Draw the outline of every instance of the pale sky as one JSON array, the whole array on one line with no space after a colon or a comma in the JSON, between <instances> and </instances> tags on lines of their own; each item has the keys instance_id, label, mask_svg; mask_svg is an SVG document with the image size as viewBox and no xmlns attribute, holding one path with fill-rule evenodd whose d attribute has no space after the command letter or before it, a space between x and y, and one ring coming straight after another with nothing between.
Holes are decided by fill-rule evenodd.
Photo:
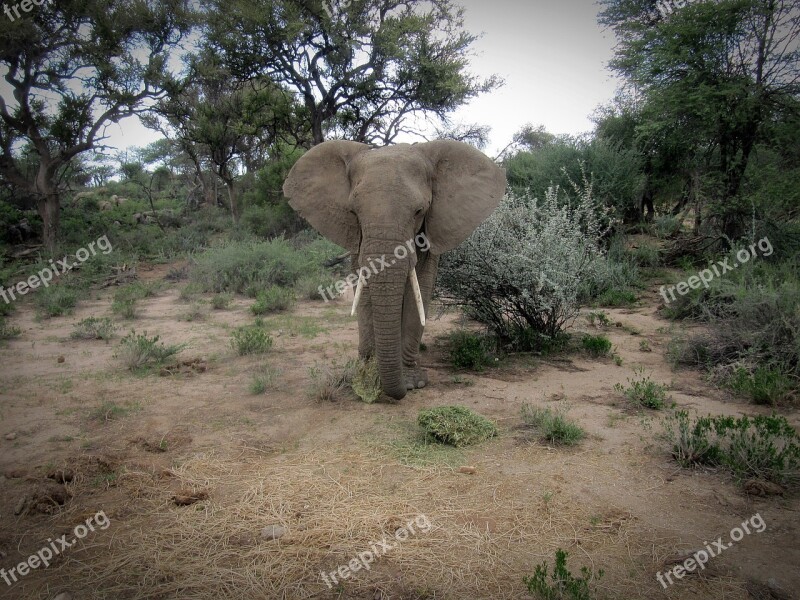
<instances>
[{"instance_id":1,"label":"pale sky","mask_svg":"<svg viewBox=\"0 0 800 600\"><path fill-rule=\"evenodd\" d=\"M613 33L602 30L596 21L598 7L593 0L459 0L466 9L465 26L468 31L485 35L473 45L477 55L471 60L471 72L483 78L495 73L506 80L503 88L474 100L455 114L454 120L490 125L492 129L491 142L485 153L495 157L511 140L513 135L527 123L544 126L549 132L557 134L576 134L590 131L593 127L589 117L596 107L612 99L617 83L606 68L614 43ZM146 129L132 117L108 128L109 145L119 148L145 145L160 138L160 134Z\"/></svg>"}]
</instances>

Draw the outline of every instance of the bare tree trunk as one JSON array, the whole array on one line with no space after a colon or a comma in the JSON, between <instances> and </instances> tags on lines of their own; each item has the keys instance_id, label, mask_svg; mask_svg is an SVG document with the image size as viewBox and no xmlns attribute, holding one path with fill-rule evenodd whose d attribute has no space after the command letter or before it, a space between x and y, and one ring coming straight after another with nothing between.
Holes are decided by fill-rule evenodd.
<instances>
[{"instance_id":1,"label":"bare tree trunk","mask_svg":"<svg viewBox=\"0 0 800 600\"><path fill-rule=\"evenodd\" d=\"M37 197L37 211L43 222L43 228L42 235L45 248L50 253L55 252L60 223L60 206L58 190L51 179L52 166L42 162L35 181L35 190Z\"/></svg>"}]
</instances>

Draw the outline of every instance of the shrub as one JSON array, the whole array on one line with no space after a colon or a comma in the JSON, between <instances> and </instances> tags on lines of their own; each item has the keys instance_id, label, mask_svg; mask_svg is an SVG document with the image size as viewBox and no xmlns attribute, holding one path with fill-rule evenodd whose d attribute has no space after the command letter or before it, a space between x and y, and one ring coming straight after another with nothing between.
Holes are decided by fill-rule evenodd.
<instances>
[{"instance_id":1,"label":"shrub","mask_svg":"<svg viewBox=\"0 0 800 600\"><path fill-rule=\"evenodd\" d=\"M463 406L443 406L420 411L417 421L427 436L439 442L457 447L477 444L497 435L498 431L496 425L484 417Z\"/></svg>"},{"instance_id":2,"label":"shrub","mask_svg":"<svg viewBox=\"0 0 800 600\"><path fill-rule=\"evenodd\" d=\"M320 286L324 291L336 283L338 279L328 273L322 272L315 274L303 276L295 283L294 288L299 297L311 300L324 300L319 290Z\"/></svg>"},{"instance_id":3,"label":"shrub","mask_svg":"<svg viewBox=\"0 0 800 600\"><path fill-rule=\"evenodd\" d=\"M793 389L796 385L788 376L778 370L763 366L759 366L754 369L752 373L742 367L737 368L728 380L728 386L738 394L749 397L755 404L762 404L775 405L786 400L792 396Z\"/></svg>"},{"instance_id":4,"label":"shrub","mask_svg":"<svg viewBox=\"0 0 800 600\"><path fill-rule=\"evenodd\" d=\"M286 235L292 235L308 225L285 201L279 204L250 205L246 207L241 217L241 223L249 232L261 238L268 239Z\"/></svg>"},{"instance_id":5,"label":"shrub","mask_svg":"<svg viewBox=\"0 0 800 600\"><path fill-rule=\"evenodd\" d=\"M615 308L613 307L629 307L633 305L637 302L638 298L636 294L630 290L612 289L608 289L597 297L596 304L599 306Z\"/></svg>"},{"instance_id":6,"label":"shrub","mask_svg":"<svg viewBox=\"0 0 800 600\"><path fill-rule=\"evenodd\" d=\"M526 426L532 430L538 438L553 444L569 446L575 445L585 437L585 431L578 425L566 417L565 412L548 408L539 408L523 403L522 410L522 418Z\"/></svg>"},{"instance_id":7,"label":"shrub","mask_svg":"<svg viewBox=\"0 0 800 600\"><path fill-rule=\"evenodd\" d=\"M261 315L288 310L294 303L295 299L293 290L272 286L266 290L258 293L256 303L251 306L251 310L254 315Z\"/></svg>"},{"instance_id":8,"label":"shrub","mask_svg":"<svg viewBox=\"0 0 800 600\"><path fill-rule=\"evenodd\" d=\"M555 564L551 576L552 584L548 583L548 567L546 561L536 567L533 576L522 578L530 593L535 595L542 600L591 600L592 594L589 585L592 580L601 578L604 573L601 568L596 576L586 567L582 567L581 571L582 577L575 577L566 566L568 553L561 549L557 549L555 559Z\"/></svg>"},{"instance_id":9,"label":"shrub","mask_svg":"<svg viewBox=\"0 0 800 600\"><path fill-rule=\"evenodd\" d=\"M637 406L658 410L663 408L667 405L669 398L666 392L667 386L655 382L648 376L644 376L644 368L640 368L637 372L639 378L627 379L629 385L626 387L619 383L614 386L614 389L624 394L628 401Z\"/></svg>"},{"instance_id":10,"label":"shrub","mask_svg":"<svg viewBox=\"0 0 800 600\"><path fill-rule=\"evenodd\" d=\"M223 310L228 308L231 303L233 299L233 295L229 293L221 293L213 296L211 300L212 307L216 310Z\"/></svg>"},{"instance_id":11,"label":"shrub","mask_svg":"<svg viewBox=\"0 0 800 600\"><path fill-rule=\"evenodd\" d=\"M74 325L74 329L70 336L74 339L93 340L107 340L112 337L116 328L112 321L108 317L103 318L89 317Z\"/></svg>"},{"instance_id":12,"label":"shrub","mask_svg":"<svg viewBox=\"0 0 800 600\"><path fill-rule=\"evenodd\" d=\"M136 282L120 288L115 293L111 308L113 313L117 314L126 319L133 319L137 317L136 309L136 305L139 300L155 296L161 287L161 282L155 282L145 283L141 282Z\"/></svg>"},{"instance_id":13,"label":"shrub","mask_svg":"<svg viewBox=\"0 0 800 600\"><path fill-rule=\"evenodd\" d=\"M549 188L544 201L508 195L493 214L457 249L443 256L439 280L444 292L455 302L467 306L471 315L491 328L503 342L511 341L516 331L530 328L542 335L555 338L578 313L579 298L586 285L583 280L599 280L604 274L601 240L608 229L602 224L604 213L592 199L590 183L586 183L573 205L559 202L557 189Z\"/></svg>"},{"instance_id":14,"label":"shrub","mask_svg":"<svg viewBox=\"0 0 800 600\"><path fill-rule=\"evenodd\" d=\"M133 330L122 339L117 355L130 370L136 370L162 363L185 348L186 344L171 345L167 346L159 342L159 335L149 338L146 331L138 336Z\"/></svg>"},{"instance_id":15,"label":"shrub","mask_svg":"<svg viewBox=\"0 0 800 600\"><path fill-rule=\"evenodd\" d=\"M467 331L458 331L451 333L449 341L450 345L449 352L451 364L457 369L466 369L478 371L482 371L484 367L493 364L494 360L492 353L493 341L487 336Z\"/></svg>"},{"instance_id":16,"label":"shrub","mask_svg":"<svg viewBox=\"0 0 800 600\"><path fill-rule=\"evenodd\" d=\"M78 292L74 289L66 285L62 284L42 289L36 294L35 299L38 313L42 316L49 317L61 316L71 313L73 308L77 305L78 299Z\"/></svg>"},{"instance_id":17,"label":"shrub","mask_svg":"<svg viewBox=\"0 0 800 600\"><path fill-rule=\"evenodd\" d=\"M374 357L364 361L359 361L353 370L350 384L354 393L364 402L368 404L374 403L381 397L382 393L381 383L376 360Z\"/></svg>"},{"instance_id":18,"label":"shrub","mask_svg":"<svg viewBox=\"0 0 800 600\"><path fill-rule=\"evenodd\" d=\"M800 438L795 430L783 416L730 417L726 416L716 416L698 417L691 421L686 411L676 411L663 422L665 436L670 444L673 457L684 467L699 465L721 466L729 470L737 480L742 481L752 478L762 479L783 485L796 486L800 481Z\"/></svg>"},{"instance_id":19,"label":"shrub","mask_svg":"<svg viewBox=\"0 0 800 600\"><path fill-rule=\"evenodd\" d=\"M584 350L594 357L599 357L608 355L612 348L612 343L606 336L602 335L593 336L591 335L584 335L581 342Z\"/></svg>"},{"instance_id":20,"label":"shrub","mask_svg":"<svg viewBox=\"0 0 800 600\"><path fill-rule=\"evenodd\" d=\"M233 348L239 356L267 353L273 345L273 341L270 335L262 328L257 325L252 326L242 326L235 329L232 334L231 344Z\"/></svg>"}]
</instances>

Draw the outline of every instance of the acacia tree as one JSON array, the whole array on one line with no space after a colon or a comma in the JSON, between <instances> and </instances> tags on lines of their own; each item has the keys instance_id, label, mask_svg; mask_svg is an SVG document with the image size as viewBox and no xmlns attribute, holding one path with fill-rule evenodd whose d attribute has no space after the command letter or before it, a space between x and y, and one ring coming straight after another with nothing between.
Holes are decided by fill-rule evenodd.
<instances>
[{"instance_id":1,"label":"acacia tree","mask_svg":"<svg viewBox=\"0 0 800 600\"><path fill-rule=\"evenodd\" d=\"M244 79L267 78L296 93L306 111L312 144L321 143L330 132L359 142L388 144L412 127L414 118L437 118L444 122L449 113L478 94L494 89L501 83L496 77L481 81L466 72L469 50L476 37L463 31L463 10L454 6L452 0L355 0L340 3L327 0L206 0L209 45L236 75Z\"/></svg>"},{"instance_id":2,"label":"acacia tree","mask_svg":"<svg viewBox=\"0 0 800 600\"><path fill-rule=\"evenodd\" d=\"M102 147L106 126L141 111L148 101L163 97L171 87L172 79L167 71L168 54L189 30L192 20L187 0L61 0L39 7L12 23L0 18L0 72L11 92L0 97L0 173L3 179L22 193L34 196L43 224L43 239L50 252L55 248L59 228L60 192L58 181L61 173L77 155ZM24 146L32 147L36 166L34 173L26 172L21 165L20 150Z\"/></svg>"},{"instance_id":3,"label":"acacia tree","mask_svg":"<svg viewBox=\"0 0 800 600\"><path fill-rule=\"evenodd\" d=\"M800 84L800 50L797 43L800 30L800 0L704 0L672 6L655 0L601 0L600 23L612 27L619 41L611 66L643 94L642 119L637 134L645 147L662 147L658 140L666 140L675 159L687 162L695 182L703 175L707 181L706 192L713 200L723 232L734 238L743 211L736 203L754 146L763 138L766 127L780 111L796 111Z\"/></svg>"}]
</instances>

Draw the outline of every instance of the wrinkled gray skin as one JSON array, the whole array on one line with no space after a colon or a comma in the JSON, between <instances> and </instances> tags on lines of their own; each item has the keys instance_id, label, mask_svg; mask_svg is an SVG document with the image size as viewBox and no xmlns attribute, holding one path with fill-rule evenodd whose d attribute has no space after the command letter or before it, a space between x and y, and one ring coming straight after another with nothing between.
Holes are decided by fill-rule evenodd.
<instances>
[{"instance_id":1,"label":"wrinkled gray skin","mask_svg":"<svg viewBox=\"0 0 800 600\"><path fill-rule=\"evenodd\" d=\"M402 399L408 390L425 387L427 375L418 365L420 341L423 333L409 277L410 268L416 271L427 316L436 276L440 255L458 245L491 214L503 196L506 186L505 172L479 151L466 144L453 141L439 141L410 145L404 144L376 149L356 142L330 141L314 147L296 163L283 186L291 206L325 237L348 250L354 258L354 269L380 263L381 256L395 263L367 280L358 309L359 329L359 354L361 358L376 357L384 393L395 399ZM404 259L396 261L395 250L423 232L431 246L427 252L417 248Z\"/></svg>"}]
</instances>

